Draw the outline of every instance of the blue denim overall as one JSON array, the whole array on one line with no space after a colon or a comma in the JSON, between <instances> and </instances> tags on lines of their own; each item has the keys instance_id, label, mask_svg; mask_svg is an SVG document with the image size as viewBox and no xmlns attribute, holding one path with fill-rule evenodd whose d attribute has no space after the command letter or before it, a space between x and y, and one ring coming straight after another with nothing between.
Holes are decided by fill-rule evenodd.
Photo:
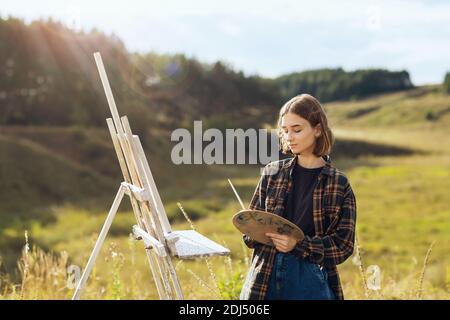
<instances>
[{"instance_id":1,"label":"blue denim overall","mask_svg":"<svg viewBox=\"0 0 450 320\"><path fill-rule=\"evenodd\" d=\"M328 283L328 276L326 270L318 265L299 258L289 253L277 252L269 283L268 291L265 300L334 300L335 296Z\"/></svg>"}]
</instances>

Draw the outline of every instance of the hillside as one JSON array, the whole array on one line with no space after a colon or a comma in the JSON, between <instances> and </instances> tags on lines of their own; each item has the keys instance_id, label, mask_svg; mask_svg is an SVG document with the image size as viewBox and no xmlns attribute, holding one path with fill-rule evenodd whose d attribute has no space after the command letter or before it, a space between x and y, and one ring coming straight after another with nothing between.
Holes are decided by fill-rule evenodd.
<instances>
[{"instance_id":1,"label":"hillside","mask_svg":"<svg viewBox=\"0 0 450 320\"><path fill-rule=\"evenodd\" d=\"M98 207L105 207L121 179L121 175L109 135L104 124L103 128L85 128L76 126L60 127L30 126L0 126L1 149L0 166L4 172L0 188L1 193L0 212L3 216L15 216L26 217L25 213L32 209L45 209L48 205L68 203L79 205L80 201L84 203L93 203L88 198L95 198L94 204ZM352 136L351 127L400 127L429 129L448 126L450 119L448 96L444 94L436 87L420 87L415 89L402 92L380 95L354 102L345 102L330 103L325 105L332 127L336 127L338 134L344 130L348 133L345 138L338 135L335 147L331 153L333 159L356 158L372 155L377 156L396 156L412 154L418 151L391 144L382 144L375 142L359 141L356 134ZM170 141L170 131L150 127L143 132L135 131L144 139L144 146L157 182L168 201L185 200L199 194L204 187L191 181L190 177L194 175L208 177L226 176L227 169L223 169L218 166L197 165L177 166L171 163L170 152L175 143ZM181 189L175 193L172 184L175 178ZM27 194L27 202L21 200ZM233 166L224 166L231 170Z\"/></svg>"},{"instance_id":2,"label":"hillside","mask_svg":"<svg viewBox=\"0 0 450 320\"><path fill-rule=\"evenodd\" d=\"M449 95L443 92L442 86L423 86L416 89L387 94L374 95L369 98L358 101L351 101L327 103L325 108L331 119L333 125L341 127L349 127L353 126L366 127L405 127L429 129L436 128L446 128L450 123L450 108Z\"/></svg>"},{"instance_id":3,"label":"hillside","mask_svg":"<svg viewBox=\"0 0 450 320\"><path fill-rule=\"evenodd\" d=\"M140 136L150 160L159 186L164 189L176 178L179 186L189 186L190 182L184 168L171 164L170 152L173 145L170 141L170 132L179 127L192 128L193 120L203 120L203 128L260 128L272 126L283 100L283 88L278 79L267 79L256 76L248 76L232 69L222 62L206 64L180 54L170 55L129 53L121 40L114 36L107 36L97 30L75 32L53 20L37 21L27 24L17 18L0 19L0 60L5 61L0 67L0 135L2 139L0 165L5 173L2 177L0 211L0 216L35 217L27 212L45 210L49 205L89 203L95 206L105 207L105 198L121 178L105 123L109 112L92 54L99 50L102 54L120 113L128 115L133 130ZM377 154L404 152L379 146L359 144L355 149L351 141L339 141L334 156L339 157L342 152L354 156L372 152ZM331 88L338 82L349 82L353 76L341 71L318 70L301 74L319 81L321 88ZM200 185L178 193L168 192L168 199L185 199L202 189ZM218 170L202 166L189 166L190 174L209 176ZM435 121L446 112L437 105L430 106L429 118ZM354 72L356 78L370 79L371 72ZM373 71L376 79L389 78L392 74ZM367 114L373 111L373 106L365 106L361 112ZM356 104L352 103L347 107L329 108L346 110ZM20 201L24 194L29 194L29 201ZM359 114L351 115L355 120L364 118ZM26 172L23 184L17 180ZM59 181L64 187L52 182ZM402 94L413 94L417 91Z\"/></svg>"}]
</instances>

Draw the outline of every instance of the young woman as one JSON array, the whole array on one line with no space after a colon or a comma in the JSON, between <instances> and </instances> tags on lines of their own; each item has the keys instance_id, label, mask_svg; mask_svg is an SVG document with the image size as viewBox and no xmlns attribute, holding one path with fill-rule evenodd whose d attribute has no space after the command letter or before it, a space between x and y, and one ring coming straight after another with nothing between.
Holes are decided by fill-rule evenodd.
<instances>
[{"instance_id":1,"label":"young woman","mask_svg":"<svg viewBox=\"0 0 450 320\"><path fill-rule=\"evenodd\" d=\"M249 209L267 211L282 216L297 224L304 232L305 238L300 241L285 235L270 233L266 235L272 239L273 246L264 245L253 240L247 235L242 236L246 245L253 250L252 263L240 295L240 299L296 299L344 299L336 266L352 255L354 246L356 215L356 200L347 177L332 165L329 155L334 139L324 109L316 98L306 93L290 99L280 110L278 124L279 135L283 153L292 153L295 157L271 163L266 166L250 203Z\"/></svg>"}]
</instances>

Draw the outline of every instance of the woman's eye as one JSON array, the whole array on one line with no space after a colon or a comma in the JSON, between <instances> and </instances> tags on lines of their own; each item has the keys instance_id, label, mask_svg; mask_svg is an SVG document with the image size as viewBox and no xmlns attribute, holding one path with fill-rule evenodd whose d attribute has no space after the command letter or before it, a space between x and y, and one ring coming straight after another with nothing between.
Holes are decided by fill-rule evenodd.
<instances>
[{"instance_id":1,"label":"woman's eye","mask_svg":"<svg viewBox=\"0 0 450 320\"><path fill-rule=\"evenodd\" d=\"M302 131L300 130L295 130L294 132L298 133Z\"/></svg>"}]
</instances>

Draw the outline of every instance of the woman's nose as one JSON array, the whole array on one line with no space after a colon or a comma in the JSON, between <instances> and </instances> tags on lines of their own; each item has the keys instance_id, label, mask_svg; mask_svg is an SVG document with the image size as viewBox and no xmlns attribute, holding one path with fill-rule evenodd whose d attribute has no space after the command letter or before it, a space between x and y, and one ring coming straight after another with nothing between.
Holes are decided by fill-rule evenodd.
<instances>
[{"instance_id":1,"label":"woman's nose","mask_svg":"<svg viewBox=\"0 0 450 320\"><path fill-rule=\"evenodd\" d=\"M287 133L287 135L286 140L289 141L287 142L292 141L292 136L293 138L292 133Z\"/></svg>"}]
</instances>

